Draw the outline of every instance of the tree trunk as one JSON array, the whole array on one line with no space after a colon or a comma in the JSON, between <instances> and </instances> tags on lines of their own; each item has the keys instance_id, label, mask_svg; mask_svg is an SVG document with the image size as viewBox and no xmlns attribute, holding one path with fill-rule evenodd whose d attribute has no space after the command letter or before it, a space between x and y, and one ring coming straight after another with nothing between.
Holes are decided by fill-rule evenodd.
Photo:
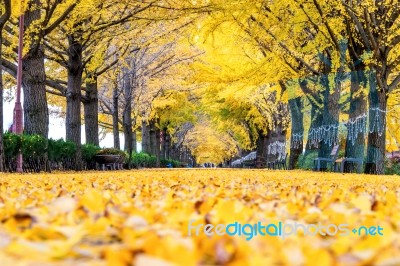
<instances>
[{"instance_id":1,"label":"tree trunk","mask_svg":"<svg viewBox=\"0 0 400 266\"><path fill-rule=\"evenodd\" d=\"M320 143L314 143L310 137L311 132L315 129L320 127L322 125L323 119L323 113L321 109L316 105L312 103L311 104L311 120L310 127L308 131L308 136L306 145L305 150L305 155L306 155L313 151L318 150L319 144Z\"/></svg>"},{"instance_id":2,"label":"tree trunk","mask_svg":"<svg viewBox=\"0 0 400 266\"><path fill-rule=\"evenodd\" d=\"M180 161L180 147L176 145L179 145L177 144L172 144L172 149L173 159L179 161Z\"/></svg>"},{"instance_id":3,"label":"tree trunk","mask_svg":"<svg viewBox=\"0 0 400 266\"><path fill-rule=\"evenodd\" d=\"M171 140L170 142L170 158L173 160L177 160L180 158L177 158L177 149L176 145L173 144Z\"/></svg>"},{"instance_id":4,"label":"tree trunk","mask_svg":"<svg viewBox=\"0 0 400 266\"><path fill-rule=\"evenodd\" d=\"M132 133L132 151L133 153L137 153L137 133L138 132L134 131Z\"/></svg>"},{"instance_id":5,"label":"tree trunk","mask_svg":"<svg viewBox=\"0 0 400 266\"><path fill-rule=\"evenodd\" d=\"M3 25L0 25L0 172L4 172L5 170L5 164L3 136L3 79L2 72L3 74L2 67L2 35Z\"/></svg>"},{"instance_id":6,"label":"tree trunk","mask_svg":"<svg viewBox=\"0 0 400 266\"><path fill-rule=\"evenodd\" d=\"M267 142L266 151L266 155L269 162L274 161L278 161L286 159L286 136L287 126L284 122L284 118L288 116L288 106L280 102L277 107L277 112L274 116L274 121L273 130L268 131L267 137L266 144Z\"/></svg>"},{"instance_id":7,"label":"tree trunk","mask_svg":"<svg viewBox=\"0 0 400 266\"><path fill-rule=\"evenodd\" d=\"M119 129L119 111L118 107L119 99L118 88L115 86L113 90L113 110L112 114L113 128L113 132L114 148L119 149L120 149Z\"/></svg>"},{"instance_id":8,"label":"tree trunk","mask_svg":"<svg viewBox=\"0 0 400 266\"><path fill-rule=\"evenodd\" d=\"M183 146L181 150L182 157L180 158L182 158L181 161L186 164L187 162L187 150L185 146Z\"/></svg>"},{"instance_id":9,"label":"tree trunk","mask_svg":"<svg viewBox=\"0 0 400 266\"><path fill-rule=\"evenodd\" d=\"M151 155L155 155L156 153L156 131L155 122L153 121L151 121L149 127L150 125L150 136L149 134L150 140L150 153Z\"/></svg>"},{"instance_id":10,"label":"tree trunk","mask_svg":"<svg viewBox=\"0 0 400 266\"><path fill-rule=\"evenodd\" d=\"M303 137L304 129L303 120L302 105L302 101L301 97L297 97L288 101L291 115L291 132L292 134L290 146L290 153L288 169L295 169L299 157L303 151Z\"/></svg>"},{"instance_id":11,"label":"tree trunk","mask_svg":"<svg viewBox=\"0 0 400 266\"><path fill-rule=\"evenodd\" d=\"M160 133L160 158L162 159L166 159L165 152L166 151L165 142L166 130L164 129L162 129Z\"/></svg>"},{"instance_id":12,"label":"tree trunk","mask_svg":"<svg viewBox=\"0 0 400 266\"><path fill-rule=\"evenodd\" d=\"M47 150L48 145L49 115L47 102L45 81L46 81L44 61L45 58L43 45L40 42L32 41L29 46L28 51L22 60L22 83L24 98L23 108L24 116L24 133L34 135L39 135L45 138L44 150ZM24 28L32 27L33 24L38 22L41 18L41 13L40 9L33 9L26 12L24 16ZM43 156L44 164L40 166L40 170L50 171L48 164L48 157L46 151ZM29 36L31 40L35 40L38 34L32 31ZM36 0L32 4L40 4L40 1Z\"/></svg>"},{"instance_id":13,"label":"tree trunk","mask_svg":"<svg viewBox=\"0 0 400 266\"><path fill-rule=\"evenodd\" d=\"M347 132L345 152L345 158L357 158L364 159L365 145L365 133L367 129L367 118L366 114L367 104L367 100L363 94L360 94L362 87L368 88L368 79L365 72L365 64L359 60L359 55L365 53L365 47L354 39L354 35L348 25L347 31L349 36L349 42L352 46L352 49L349 49L349 53L352 64L351 68L352 72L350 74L350 98L349 121L347 125ZM357 166L353 164L346 164L344 167L344 172L350 172Z\"/></svg>"},{"instance_id":14,"label":"tree trunk","mask_svg":"<svg viewBox=\"0 0 400 266\"><path fill-rule=\"evenodd\" d=\"M376 83L376 73L370 73L370 80L369 107L370 105L369 114L369 130L368 134L367 155L365 167L365 173L370 174L384 174L384 168L385 148L386 126L386 113L387 97L385 91L387 91L387 88L377 88Z\"/></svg>"},{"instance_id":15,"label":"tree trunk","mask_svg":"<svg viewBox=\"0 0 400 266\"><path fill-rule=\"evenodd\" d=\"M66 125L66 140L73 142L76 146L76 153L74 157L74 162L75 170L78 171L82 170L81 151L81 91L83 67L82 58L82 45L71 34L68 37L69 46L68 61L68 77L67 96L66 94L67 102Z\"/></svg>"},{"instance_id":16,"label":"tree trunk","mask_svg":"<svg viewBox=\"0 0 400 266\"><path fill-rule=\"evenodd\" d=\"M308 102L311 104L311 113L310 115L311 119L310 124L310 128L308 129L307 140L305 147L305 151L304 156L306 156L313 151L318 150L320 144L314 142L311 136L314 129L318 128L322 125L323 121L323 110L318 105L323 105L323 101L321 98L320 94L311 95L308 83L307 79L303 79L299 81L300 88L307 97Z\"/></svg>"},{"instance_id":17,"label":"tree trunk","mask_svg":"<svg viewBox=\"0 0 400 266\"><path fill-rule=\"evenodd\" d=\"M258 138L256 144L256 168L264 168L266 163L266 151L268 143L268 137L270 132L269 130L266 136L261 130L260 130L258 134Z\"/></svg>"},{"instance_id":18,"label":"tree trunk","mask_svg":"<svg viewBox=\"0 0 400 266\"><path fill-rule=\"evenodd\" d=\"M83 102L84 106L85 132L86 142L87 144L91 144L99 146L99 138L98 115L98 98L97 79L97 75L88 75L89 80L86 84L86 93L85 98Z\"/></svg>"},{"instance_id":19,"label":"tree trunk","mask_svg":"<svg viewBox=\"0 0 400 266\"><path fill-rule=\"evenodd\" d=\"M160 167L160 137L161 133L159 129L157 128L156 127L155 134L155 149L156 163L156 167Z\"/></svg>"},{"instance_id":20,"label":"tree trunk","mask_svg":"<svg viewBox=\"0 0 400 266\"><path fill-rule=\"evenodd\" d=\"M4 151L3 132L3 91L2 76L1 72L2 72L0 69L0 172L4 172L5 170L5 156ZM0 48L1 46L1 39L0 41ZM0 52L1 54L1 49ZM0 64L1 66L1 61Z\"/></svg>"},{"instance_id":21,"label":"tree trunk","mask_svg":"<svg viewBox=\"0 0 400 266\"><path fill-rule=\"evenodd\" d=\"M148 126L145 120L143 120L142 123L142 151L148 154L151 154L150 143L150 133L149 124Z\"/></svg>"},{"instance_id":22,"label":"tree trunk","mask_svg":"<svg viewBox=\"0 0 400 266\"><path fill-rule=\"evenodd\" d=\"M22 84L24 92L24 102L23 106L24 112L24 132L27 134L37 134L42 136L46 139L48 138L49 116L47 103L45 82L46 78L45 73L44 58L45 60L43 46L39 43L32 41L27 54L23 57L22 64ZM34 9L32 10L28 10L25 14L24 20L25 28L32 28L31 24L38 22L41 18L41 13L40 9ZM34 41L37 36L33 30L30 35L30 39ZM36 1L33 2L37 5L40 1Z\"/></svg>"},{"instance_id":23,"label":"tree trunk","mask_svg":"<svg viewBox=\"0 0 400 266\"><path fill-rule=\"evenodd\" d=\"M170 159L170 137L165 128L163 132L164 134L164 153L165 159Z\"/></svg>"},{"instance_id":24,"label":"tree trunk","mask_svg":"<svg viewBox=\"0 0 400 266\"><path fill-rule=\"evenodd\" d=\"M131 81L130 76L127 70L124 67L123 72L123 82L124 100L123 119L124 144L124 150L128 153L131 158L132 155L133 147L133 143L132 120L132 94ZM129 159L128 168L130 169L131 167L131 163Z\"/></svg>"},{"instance_id":25,"label":"tree trunk","mask_svg":"<svg viewBox=\"0 0 400 266\"><path fill-rule=\"evenodd\" d=\"M340 108L339 106L340 88L340 83L334 82L338 85L334 85L332 92L328 74L321 77L321 84L324 88L324 98L323 112L322 125L326 128L332 128L327 131L324 129L321 130L322 134L326 137L325 140L320 141L320 146L318 154L318 157L325 158L329 158L333 147L338 141L339 112ZM326 168L326 163L322 162L321 168ZM326 134L328 134L332 137L327 137ZM340 76L340 73L335 74Z\"/></svg>"},{"instance_id":26,"label":"tree trunk","mask_svg":"<svg viewBox=\"0 0 400 266\"><path fill-rule=\"evenodd\" d=\"M4 152L3 131L3 78L2 74L3 69L2 64L2 53L3 33L3 29L6 22L7 22L11 15L11 1L9 0L5 0L4 3L4 7L3 12L0 17L0 172L6 171L5 170L5 156Z\"/></svg>"},{"instance_id":27,"label":"tree trunk","mask_svg":"<svg viewBox=\"0 0 400 266\"><path fill-rule=\"evenodd\" d=\"M364 71L364 69L359 69L351 72L350 99L349 121L350 121L347 125L347 132L345 154L345 158L357 158L364 159L365 135L362 133L366 131L366 115L364 118L363 116L366 112L366 101L364 98L364 96L359 94L362 83L366 84L367 82ZM355 165L351 164L346 164L344 170L346 172L350 172L354 169Z\"/></svg>"},{"instance_id":28,"label":"tree trunk","mask_svg":"<svg viewBox=\"0 0 400 266\"><path fill-rule=\"evenodd\" d=\"M131 154L132 150L132 119L131 115L132 111L132 94L130 78L127 70L125 69L124 68L123 73L124 74L123 81L124 99L123 120L123 129L125 142L124 146L124 150Z\"/></svg>"}]
</instances>

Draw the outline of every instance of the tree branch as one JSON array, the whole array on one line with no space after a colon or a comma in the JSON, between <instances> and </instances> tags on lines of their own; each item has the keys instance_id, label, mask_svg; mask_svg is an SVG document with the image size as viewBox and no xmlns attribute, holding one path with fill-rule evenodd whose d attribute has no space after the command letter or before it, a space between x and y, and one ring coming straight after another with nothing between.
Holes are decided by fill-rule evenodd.
<instances>
[{"instance_id":1,"label":"tree branch","mask_svg":"<svg viewBox=\"0 0 400 266\"><path fill-rule=\"evenodd\" d=\"M397 88L397 87L400 83L400 73L391 83L388 87L388 93L390 93Z\"/></svg>"},{"instance_id":2,"label":"tree branch","mask_svg":"<svg viewBox=\"0 0 400 266\"><path fill-rule=\"evenodd\" d=\"M3 15L0 18L0 29L1 31L4 26L6 22L7 22L11 15L11 0L4 0L4 7L5 11ZM0 33L1 35L1 32Z\"/></svg>"},{"instance_id":3,"label":"tree branch","mask_svg":"<svg viewBox=\"0 0 400 266\"><path fill-rule=\"evenodd\" d=\"M43 31L45 36L52 32L61 22L65 20L65 19L73 10L76 7L77 3L72 3L74 4L71 4L57 20L53 22L53 24L48 27Z\"/></svg>"},{"instance_id":4,"label":"tree branch","mask_svg":"<svg viewBox=\"0 0 400 266\"><path fill-rule=\"evenodd\" d=\"M366 45L367 50L371 50L371 45L369 40L367 36L361 23L358 19L356 15L354 10L342 0L342 4L343 4L347 12L354 22L364 42L365 47Z\"/></svg>"},{"instance_id":5,"label":"tree branch","mask_svg":"<svg viewBox=\"0 0 400 266\"><path fill-rule=\"evenodd\" d=\"M48 86L56 90L62 94L59 96L65 96L66 94L67 88L61 84L56 80L48 79L50 78L46 77L46 81L45 82L46 86Z\"/></svg>"},{"instance_id":6,"label":"tree branch","mask_svg":"<svg viewBox=\"0 0 400 266\"><path fill-rule=\"evenodd\" d=\"M319 14L323 22L327 29L331 39L335 46L338 52L339 51L341 50L337 39L333 31L328 22L324 17L324 15L321 7L317 1L315 0L313 0L313 2L318 11Z\"/></svg>"}]
</instances>

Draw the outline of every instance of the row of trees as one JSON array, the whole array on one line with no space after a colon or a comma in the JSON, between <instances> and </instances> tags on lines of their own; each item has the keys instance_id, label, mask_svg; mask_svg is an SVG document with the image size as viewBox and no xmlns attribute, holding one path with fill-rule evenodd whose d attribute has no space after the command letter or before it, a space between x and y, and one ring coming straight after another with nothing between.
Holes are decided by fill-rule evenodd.
<instances>
[{"instance_id":1,"label":"row of trees","mask_svg":"<svg viewBox=\"0 0 400 266\"><path fill-rule=\"evenodd\" d=\"M318 148L318 157L328 157L334 143L340 138L338 129L342 120L349 121L347 125L353 125L368 117L370 128L346 136L346 157L366 157L366 173L383 173L387 127L391 137L398 140L395 111L398 101L397 94L400 81L399 66L399 2L395 0L339 1L318 0L228 1L187 1L151 0L138 2L109 0L103 1L31 0L22 5L17 1L2 0L0 25L2 46L0 56L5 75L6 87L12 87L16 73L17 23L22 10L25 15L25 47L23 61L23 76L25 133L48 136L48 105L60 106L66 117L66 139L81 144L81 124L85 123L86 142L99 145L99 127L114 134L114 146L120 148L119 131L124 132L125 150L131 153L136 151L136 141L142 140L143 150L161 158L185 151L187 157L195 157L198 162L223 162L243 150L257 149L259 167L267 159L272 160L278 155L267 151L290 138L290 167L294 168L304 146L307 152ZM80 152L78 148L75 159L76 169L80 169ZM330 129L330 137L315 134Z\"/></svg>"},{"instance_id":2,"label":"row of trees","mask_svg":"<svg viewBox=\"0 0 400 266\"><path fill-rule=\"evenodd\" d=\"M319 130L327 131L328 127L338 129L341 120L349 121L350 125L361 120L366 112L370 127L358 133L354 145L351 134L347 134L345 157L366 158L365 173L383 173L387 135L386 128L392 129L398 119L396 115L397 95L400 81L399 62L399 42L400 10L398 1L371 0L365 1L331 1L319 0L255 1L250 4L246 1L210 1L221 8L221 12L215 12L204 22L199 34L205 42L204 48L218 46L223 53L217 60L209 56L207 65L203 64L202 72L209 85L204 105L214 106L208 112L219 125L219 129L227 131L245 150L257 146L259 162L265 161L268 146L276 141L283 142L291 132L290 167L294 167L305 146L307 150L317 147L319 157L328 157L333 147L332 142L318 140L317 145L305 145L305 137L309 134L308 143L312 138L312 134ZM339 139L339 130L333 131L335 142ZM311 114L304 117L306 110ZM397 139L398 132L392 132ZM223 43L215 40L224 39Z\"/></svg>"},{"instance_id":3,"label":"row of trees","mask_svg":"<svg viewBox=\"0 0 400 266\"><path fill-rule=\"evenodd\" d=\"M61 106L66 122L66 139L78 145L75 160L76 170L81 170L81 153L80 148L82 119L85 126L86 143L99 145L99 125L113 129L115 134L115 146L119 148L118 138L121 124L125 139L125 149L132 154L136 149L136 132L142 128L144 142L154 140L153 133L163 131L165 138L176 142L174 136L176 129L185 118L176 119L171 116L179 101L186 104L188 91L179 84L183 81L174 77L180 69L196 57L196 51L190 48L177 48L177 43L182 43L187 35L187 28L198 14L207 10L207 6L195 6L189 1L174 2L153 0L137 2L125 1L53 1L29 0L23 5L18 1L2 1L0 26L2 39L0 54L2 69L7 72L6 81L7 87L11 87L17 74L16 55L18 33L18 19L22 12L25 18L24 51L22 69L24 100L24 130L26 134L40 135L47 138L49 129L49 105ZM148 150L145 146L145 151L157 154L159 149ZM0 149L0 165L3 165L2 153ZM171 147L176 150L182 148L175 145ZM159 112L161 109L172 109L168 111ZM1 82L0 91L3 92L3 86ZM170 145L164 145L168 150Z\"/></svg>"}]
</instances>

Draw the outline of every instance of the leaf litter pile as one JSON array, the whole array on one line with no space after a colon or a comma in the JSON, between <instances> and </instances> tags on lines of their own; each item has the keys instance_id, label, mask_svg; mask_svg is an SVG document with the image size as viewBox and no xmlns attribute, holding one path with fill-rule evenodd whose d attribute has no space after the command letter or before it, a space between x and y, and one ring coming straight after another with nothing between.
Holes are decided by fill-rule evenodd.
<instances>
[{"instance_id":1,"label":"leaf litter pile","mask_svg":"<svg viewBox=\"0 0 400 266\"><path fill-rule=\"evenodd\" d=\"M37 174L0 174L0 265L139 265L371 265L400 265L400 182L398 176L377 176L290 171L198 169L178 170L154 170ZM306 236L300 232L285 238L274 236L255 236L248 242L244 236L215 235L209 237L201 231L196 237L195 229L188 235L189 220L194 220L194 224L245 223L265 223L340 224L345 223L351 227L380 225L383 229L383 236L375 235L322 236L318 234Z\"/></svg>"}]
</instances>

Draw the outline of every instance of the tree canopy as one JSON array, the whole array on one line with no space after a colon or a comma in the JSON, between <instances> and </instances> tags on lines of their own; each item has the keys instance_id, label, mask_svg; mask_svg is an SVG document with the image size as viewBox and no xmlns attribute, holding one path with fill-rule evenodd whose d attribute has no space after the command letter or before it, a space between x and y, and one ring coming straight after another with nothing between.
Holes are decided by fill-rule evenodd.
<instances>
[{"instance_id":1,"label":"tree canopy","mask_svg":"<svg viewBox=\"0 0 400 266\"><path fill-rule=\"evenodd\" d=\"M290 156L290 165L294 168L300 155L318 151L319 158L328 156L334 144L341 143L347 156L365 160L367 173L382 173L385 153L399 150L398 115L400 74L399 70L400 54L399 2L378 0L358 1L297 0L249 1L189 1L149 0L138 2L109 0L105 1L30 0L28 1L1 1L2 29L1 59L7 90L13 86L16 72L18 17L25 14L24 55L24 97L25 132L48 136L48 106L60 107L66 120L66 139L81 144L81 124L85 125L86 142L99 146L99 131L113 133L115 147L119 148L119 131L123 132L128 153L137 152L136 141L142 141L148 151L167 156L182 156L183 149L199 163L208 162L223 163L257 150L258 167L272 158L271 147L282 146ZM81 157L79 148L75 159L78 166Z\"/></svg>"}]
</instances>

